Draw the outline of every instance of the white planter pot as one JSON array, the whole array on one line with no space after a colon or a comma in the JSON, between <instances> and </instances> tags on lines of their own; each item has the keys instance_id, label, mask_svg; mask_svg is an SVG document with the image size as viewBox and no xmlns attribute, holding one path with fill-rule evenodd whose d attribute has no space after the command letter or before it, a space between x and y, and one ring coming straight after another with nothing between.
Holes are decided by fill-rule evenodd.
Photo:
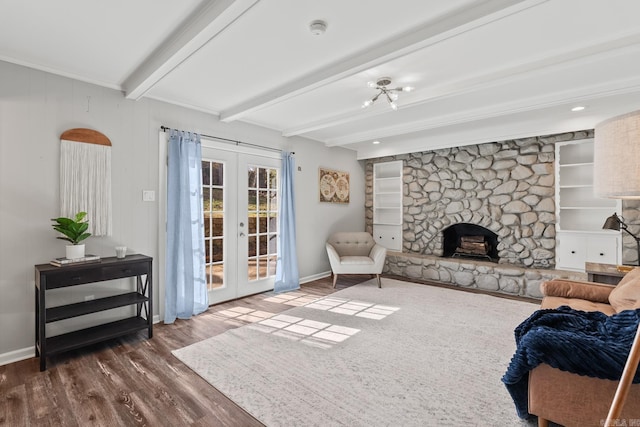
<instances>
[{"instance_id":1,"label":"white planter pot","mask_svg":"<svg viewBox=\"0 0 640 427\"><path fill-rule=\"evenodd\" d=\"M74 259L83 258L85 255L85 244L79 244L77 245L67 245L66 248L66 258L69 259Z\"/></svg>"}]
</instances>

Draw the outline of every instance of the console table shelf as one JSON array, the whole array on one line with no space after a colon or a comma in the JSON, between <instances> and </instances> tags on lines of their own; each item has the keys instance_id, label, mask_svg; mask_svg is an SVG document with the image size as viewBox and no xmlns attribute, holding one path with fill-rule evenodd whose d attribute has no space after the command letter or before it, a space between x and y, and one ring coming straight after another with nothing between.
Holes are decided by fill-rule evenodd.
<instances>
[{"instance_id":1,"label":"console table shelf","mask_svg":"<svg viewBox=\"0 0 640 427\"><path fill-rule=\"evenodd\" d=\"M40 356L40 371L46 370L46 357L128 334L147 329L149 338L152 338L152 258L144 255L131 255L121 259L111 257L102 259L101 262L60 267L44 264L35 266L35 291L36 319L35 326L36 356ZM130 277L136 278L136 290L106 297L46 308L46 296L48 290ZM89 314L126 306L136 306L136 314L131 317L50 337L46 337L46 324Z\"/></svg>"},{"instance_id":2,"label":"console table shelf","mask_svg":"<svg viewBox=\"0 0 640 427\"><path fill-rule=\"evenodd\" d=\"M84 329L47 338L46 342L47 356L61 353L114 338L149 328L146 319L139 317L132 317Z\"/></svg>"},{"instance_id":3,"label":"console table shelf","mask_svg":"<svg viewBox=\"0 0 640 427\"><path fill-rule=\"evenodd\" d=\"M48 323L97 312L119 307L144 303L148 301L147 297L136 292L133 292L84 302L76 303L62 306L54 307L46 309L46 322Z\"/></svg>"}]
</instances>

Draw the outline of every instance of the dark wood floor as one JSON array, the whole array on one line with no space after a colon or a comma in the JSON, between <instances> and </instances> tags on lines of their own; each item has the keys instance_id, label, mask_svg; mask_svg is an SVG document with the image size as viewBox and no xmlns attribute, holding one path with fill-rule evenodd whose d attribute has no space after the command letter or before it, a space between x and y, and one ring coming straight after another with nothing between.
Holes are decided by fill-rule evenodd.
<instances>
[{"instance_id":1,"label":"dark wood floor","mask_svg":"<svg viewBox=\"0 0 640 427\"><path fill-rule=\"evenodd\" d=\"M154 326L154 339L146 340L146 331L136 334L49 358L47 371L39 372L39 359L33 358L0 367L0 425L19 426L262 426L259 422L207 383L172 355L171 351L246 324L242 321L225 318L220 311L239 306L275 313L290 309L290 305L265 301L272 293L265 293L209 307L208 311L187 321L178 320L172 325L158 324ZM324 297L336 291L331 287L331 278L326 278L302 285L300 292ZM353 275L339 277L337 290L368 280L370 276Z\"/></svg>"},{"instance_id":2,"label":"dark wood floor","mask_svg":"<svg viewBox=\"0 0 640 427\"><path fill-rule=\"evenodd\" d=\"M290 309L289 305L264 301L272 292L213 306L206 312L187 321L179 320L172 325L158 324L154 326L154 338L148 341L144 332L49 358L47 371L40 372L38 358L33 358L0 367L0 425L16 426L262 426L260 422L256 420L202 379L172 355L171 351L243 325L242 321L229 321L217 313L228 308L240 306L276 313ZM302 285L301 292L321 296L333 293L330 277ZM338 290L369 279L369 276L340 276L338 283Z\"/></svg>"}]
</instances>

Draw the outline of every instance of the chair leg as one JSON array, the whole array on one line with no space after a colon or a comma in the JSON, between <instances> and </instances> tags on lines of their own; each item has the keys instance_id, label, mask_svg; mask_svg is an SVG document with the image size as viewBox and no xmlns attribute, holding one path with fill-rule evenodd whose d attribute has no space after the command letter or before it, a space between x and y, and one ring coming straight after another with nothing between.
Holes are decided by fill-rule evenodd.
<instances>
[{"instance_id":1,"label":"chair leg","mask_svg":"<svg viewBox=\"0 0 640 427\"><path fill-rule=\"evenodd\" d=\"M549 421L543 418L539 417L538 418L538 427L549 427Z\"/></svg>"},{"instance_id":2,"label":"chair leg","mask_svg":"<svg viewBox=\"0 0 640 427\"><path fill-rule=\"evenodd\" d=\"M376 274L378 285L379 288L381 288L381 279L379 274Z\"/></svg>"},{"instance_id":3,"label":"chair leg","mask_svg":"<svg viewBox=\"0 0 640 427\"><path fill-rule=\"evenodd\" d=\"M334 273L333 278L333 288L336 288L337 280L338 276L339 275Z\"/></svg>"}]
</instances>

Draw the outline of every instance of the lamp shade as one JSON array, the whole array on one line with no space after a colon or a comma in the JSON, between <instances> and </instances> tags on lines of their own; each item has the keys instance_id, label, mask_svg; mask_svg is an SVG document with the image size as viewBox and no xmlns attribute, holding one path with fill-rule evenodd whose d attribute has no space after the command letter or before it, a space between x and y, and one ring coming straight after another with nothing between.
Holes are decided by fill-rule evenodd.
<instances>
[{"instance_id":1,"label":"lamp shade","mask_svg":"<svg viewBox=\"0 0 640 427\"><path fill-rule=\"evenodd\" d=\"M640 110L606 120L595 126L594 155L594 192L596 196L623 199L640 199Z\"/></svg>"},{"instance_id":2,"label":"lamp shade","mask_svg":"<svg viewBox=\"0 0 640 427\"><path fill-rule=\"evenodd\" d=\"M617 215L615 212L614 214L607 218L602 228L612 230L619 231L621 227L621 220Z\"/></svg>"}]
</instances>

